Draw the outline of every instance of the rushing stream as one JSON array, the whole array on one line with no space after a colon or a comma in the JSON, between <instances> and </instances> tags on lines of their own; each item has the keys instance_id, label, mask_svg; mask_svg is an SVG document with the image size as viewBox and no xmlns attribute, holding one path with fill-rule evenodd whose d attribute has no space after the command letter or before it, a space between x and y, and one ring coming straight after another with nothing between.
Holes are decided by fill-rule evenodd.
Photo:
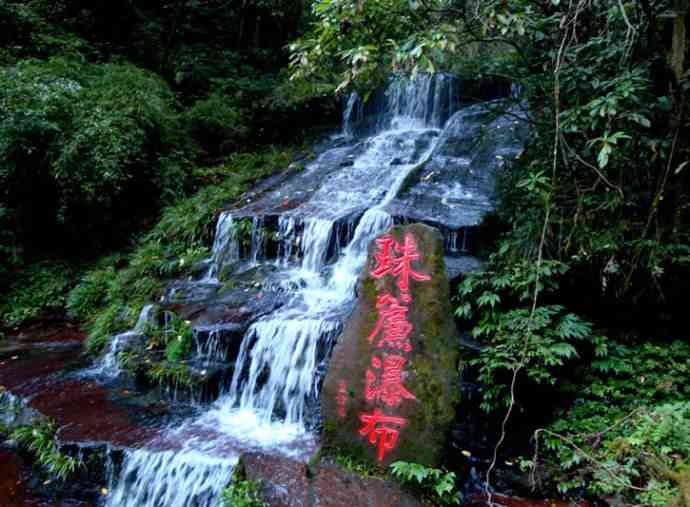
<instances>
[{"instance_id":1,"label":"rushing stream","mask_svg":"<svg viewBox=\"0 0 690 507\"><path fill-rule=\"evenodd\" d=\"M262 291L280 294L282 305L254 321L243 336L236 358L230 357L221 339L224 323L195 329L194 354L205 364L235 360L234 370L216 402L198 416L164 432L143 449L126 450L123 464L112 476L107 506L172 507L217 505L220 491L228 482L240 452L258 448L305 458L315 448L319 390L331 348L355 302L357 278L363 267L369 242L396 222L423 218L444 231L449 255L467 253L470 240L467 232L478 223L480 215L490 207L493 172L488 168L519 151L518 134L492 138L490 147L478 148L477 139L487 129L509 131L516 122L506 118L489 118L476 105L460 109L460 83L450 75L420 75L413 81L398 81L364 106L355 94L345 105L342 133L334 137L295 177L243 207L223 212L218 219L212 257L205 275L190 284L206 290L222 285L225 272L246 272L259 267L270 268L270 273L262 282ZM116 355L123 335L114 339L99 372L104 375L117 375ZM239 222L249 219L251 229L242 238ZM274 222L274 230L268 234L269 222ZM437 177L434 188L425 190ZM278 243L271 252L270 242Z\"/></svg>"}]
</instances>

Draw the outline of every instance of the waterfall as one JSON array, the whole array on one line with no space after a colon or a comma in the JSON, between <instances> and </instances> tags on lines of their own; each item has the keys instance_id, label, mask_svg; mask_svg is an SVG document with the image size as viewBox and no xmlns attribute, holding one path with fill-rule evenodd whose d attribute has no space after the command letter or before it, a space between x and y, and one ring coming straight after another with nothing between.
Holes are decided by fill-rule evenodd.
<instances>
[{"instance_id":1,"label":"waterfall","mask_svg":"<svg viewBox=\"0 0 690 507\"><path fill-rule=\"evenodd\" d=\"M344 109L342 132L347 137L355 136L361 126L366 130L371 127L377 132L392 128L404 128L421 129L429 127L442 128L447 119L459 108L460 94L460 81L454 76L442 73L432 74L419 73L413 79L397 76L391 77L385 90L375 93L365 105L356 91L350 95Z\"/></svg>"},{"instance_id":2,"label":"waterfall","mask_svg":"<svg viewBox=\"0 0 690 507\"><path fill-rule=\"evenodd\" d=\"M314 372L317 365L317 348L320 343L329 343L341 329L340 322L317 319L311 320L297 320L271 319L258 322L251 326L242 344L237 364L249 364L249 370L246 380L242 381L245 374L241 368L236 369L229 392L230 396L224 399L228 408L239 405L240 410L261 410L264 422L270 421L278 406L284 414L285 423L302 423L305 418L305 401L307 396L316 394L315 376ZM259 379L266 376L262 383L259 387Z\"/></svg>"},{"instance_id":3,"label":"waterfall","mask_svg":"<svg viewBox=\"0 0 690 507\"><path fill-rule=\"evenodd\" d=\"M353 127L357 122L361 121L364 113L362 101L357 93L353 92L349 97L343 112L343 118L342 122L343 126L343 134L347 137L354 137L355 133Z\"/></svg>"},{"instance_id":4,"label":"waterfall","mask_svg":"<svg viewBox=\"0 0 690 507\"><path fill-rule=\"evenodd\" d=\"M112 336L108 345L108 349L101 359L91 368L84 371L85 376L101 376L112 379L118 376L121 372L118 355L125 350L132 341L140 340L148 324L155 318L156 306L152 304L147 304L142 308L134 328L128 331Z\"/></svg>"},{"instance_id":5,"label":"waterfall","mask_svg":"<svg viewBox=\"0 0 690 507\"><path fill-rule=\"evenodd\" d=\"M216 228L214 243L212 249L213 254L210 267L204 279L205 281L218 282L217 277L224 266L232 263L240 259L240 243L237 234L236 224L230 212L223 212L219 217Z\"/></svg>"},{"instance_id":6,"label":"waterfall","mask_svg":"<svg viewBox=\"0 0 690 507\"><path fill-rule=\"evenodd\" d=\"M314 272L318 272L323 266L330 241L332 231L335 223L331 220L317 219L306 219L301 245L303 250L303 257L302 268L307 271Z\"/></svg>"},{"instance_id":7,"label":"waterfall","mask_svg":"<svg viewBox=\"0 0 690 507\"><path fill-rule=\"evenodd\" d=\"M211 264L201 283L217 283L220 272L241 260L254 265L265 263L278 273L264 282L263 291L282 292L284 304L251 324L241 340L232 378L217 401L197 418L165 431L154 449L126 450L125 460L108 499L108 506L214 506L221 489L227 484L240 450L263 449L300 456L313 447L312 426L322 378L332 347L354 305L356 284L365 265L369 243L393 224L393 217L386 209L404 189L407 181L428 162L441 138L441 128L457 107L457 79L442 75L420 75L410 81L392 80L388 90L364 105L356 94L349 98L343 112L343 142L360 147L357 152L335 145L323 155L323 160L335 160L339 170L327 172L304 203L285 211L275 211L270 223L277 223L275 260L267 259L266 217L254 216L247 260L243 259L236 224L243 210L222 213L218 220ZM226 361L221 338L222 323L212 327L195 329L194 350L197 360ZM303 171L306 175L321 170L319 157ZM278 189L274 194L279 203L285 196ZM371 135L358 138L365 131Z\"/></svg>"},{"instance_id":8,"label":"waterfall","mask_svg":"<svg viewBox=\"0 0 690 507\"><path fill-rule=\"evenodd\" d=\"M194 357L200 360L208 366L212 362L221 362L226 360L226 351L222 340L223 326L214 327L206 328L197 327L193 329L193 347Z\"/></svg>"},{"instance_id":9,"label":"waterfall","mask_svg":"<svg viewBox=\"0 0 690 507\"><path fill-rule=\"evenodd\" d=\"M185 450L180 452L170 451L156 452L141 449L126 451L119 478L113 479L114 485L107 499L107 507L188 507L192 505L199 507L217 507L220 494L230 480L235 460L222 457L214 457L202 452Z\"/></svg>"},{"instance_id":10,"label":"waterfall","mask_svg":"<svg viewBox=\"0 0 690 507\"><path fill-rule=\"evenodd\" d=\"M255 216L252 221L251 247L250 254L251 265L257 265L259 261L263 259L265 252L264 253L265 243L265 233L264 218L261 216Z\"/></svg>"}]
</instances>

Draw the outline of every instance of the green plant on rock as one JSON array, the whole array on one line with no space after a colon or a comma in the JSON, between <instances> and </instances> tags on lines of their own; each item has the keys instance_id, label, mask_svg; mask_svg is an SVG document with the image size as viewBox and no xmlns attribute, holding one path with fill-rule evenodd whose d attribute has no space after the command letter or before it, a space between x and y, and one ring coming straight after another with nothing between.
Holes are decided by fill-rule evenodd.
<instances>
[{"instance_id":1,"label":"green plant on rock","mask_svg":"<svg viewBox=\"0 0 690 507\"><path fill-rule=\"evenodd\" d=\"M29 426L24 426L16 429L10 434L10 438L25 448L32 453L38 462L59 479L64 481L79 468L83 466L82 462L76 458L65 455L60 450L57 438L57 428L54 422L49 420L44 420Z\"/></svg>"},{"instance_id":2,"label":"green plant on rock","mask_svg":"<svg viewBox=\"0 0 690 507\"><path fill-rule=\"evenodd\" d=\"M165 361L161 362L155 362L151 363L146 372L146 376L153 382L162 385L191 387L195 384L190 371L187 365L180 363L171 363Z\"/></svg>"},{"instance_id":3,"label":"green plant on rock","mask_svg":"<svg viewBox=\"0 0 690 507\"><path fill-rule=\"evenodd\" d=\"M455 485L456 476L454 472L428 467L415 463L401 461L397 461L389 465L393 476L400 480L405 484L412 486L417 489L425 496L429 496L433 502L442 505L460 505L461 496Z\"/></svg>"},{"instance_id":4,"label":"green plant on rock","mask_svg":"<svg viewBox=\"0 0 690 507\"><path fill-rule=\"evenodd\" d=\"M164 331L167 344L166 347L166 358L171 362L175 362L188 357L192 350L193 334L193 330L189 321L184 320L174 315L167 324Z\"/></svg>"},{"instance_id":5,"label":"green plant on rock","mask_svg":"<svg viewBox=\"0 0 690 507\"><path fill-rule=\"evenodd\" d=\"M134 372L143 366L137 361L140 359L140 353L133 351L123 351L118 354L117 359L120 366L125 370L130 372Z\"/></svg>"},{"instance_id":6,"label":"green plant on rock","mask_svg":"<svg viewBox=\"0 0 690 507\"><path fill-rule=\"evenodd\" d=\"M245 480L234 477L229 486L225 488L222 494L223 505L226 507L268 507L268 504L262 500L257 483L250 480Z\"/></svg>"},{"instance_id":7,"label":"green plant on rock","mask_svg":"<svg viewBox=\"0 0 690 507\"><path fill-rule=\"evenodd\" d=\"M335 455L335 462L343 468L355 474L365 477L381 476L381 471L368 462L348 454L343 454L342 452Z\"/></svg>"}]
</instances>

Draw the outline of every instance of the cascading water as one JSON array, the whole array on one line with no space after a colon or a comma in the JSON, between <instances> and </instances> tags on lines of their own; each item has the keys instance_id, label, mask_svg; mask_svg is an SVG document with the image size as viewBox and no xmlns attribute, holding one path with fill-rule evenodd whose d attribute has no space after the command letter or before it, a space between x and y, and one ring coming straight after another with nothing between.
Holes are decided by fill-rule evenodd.
<instances>
[{"instance_id":1,"label":"cascading water","mask_svg":"<svg viewBox=\"0 0 690 507\"><path fill-rule=\"evenodd\" d=\"M213 255L210 268L203 281L216 281L220 270L225 266L240 259L240 245L237 236L236 224L231 213L225 212L220 215L217 223L215 237L213 247Z\"/></svg>"},{"instance_id":2,"label":"cascading water","mask_svg":"<svg viewBox=\"0 0 690 507\"><path fill-rule=\"evenodd\" d=\"M152 447L128 452L107 505L152 507L211 505L228 478L241 450L260 448L288 454L303 454L312 446L314 437L309 431L325 362L355 300L356 283L366 261L368 244L395 222L389 211L404 190L408 181L427 166L440 142L448 143L441 129L458 107L458 82L448 75L419 75L414 81L395 81L373 105L364 106L355 94L344 107L342 135L300 173L319 183L297 206L266 205L274 215L276 251L274 260L267 260L265 220L261 213L244 209L220 214L209 269L199 284L219 284L218 275L240 259L241 253L236 228L236 218L252 216L251 246L247 259L250 266L269 265L276 273L263 281L263 291L280 291L287 298L280 308L262 316L248 328L241 342L231 381L214 405L197 419L165 432ZM205 341L195 334L195 352L199 360L216 361L226 358L213 329L203 329ZM291 198L279 190L265 193L263 200L282 203ZM451 250L466 250L464 235L450 238ZM375 117L368 127L360 128L367 115ZM356 138L360 132L374 132L371 136ZM444 153L445 168L453 156ZM457 163L467 165L461 155Z\"/></svg>"},{"instance_id":3,"label":"cascading water","mask_svg":"<svg viewBox=\"0 0 690 507\"><path fill-rule=\"evenodd\" d=\"M147 326L152 319L155 312L155 306L151 304L144 306L139 315L136 325L132 330L121 333L112 337L107 351L99 362L92 368L85 371L86 376L100 376L108 378L115 378L121 373L118 357L120 353L124 351L131 342L138 339L145 331Z\"/></svg>"}]
</instances>

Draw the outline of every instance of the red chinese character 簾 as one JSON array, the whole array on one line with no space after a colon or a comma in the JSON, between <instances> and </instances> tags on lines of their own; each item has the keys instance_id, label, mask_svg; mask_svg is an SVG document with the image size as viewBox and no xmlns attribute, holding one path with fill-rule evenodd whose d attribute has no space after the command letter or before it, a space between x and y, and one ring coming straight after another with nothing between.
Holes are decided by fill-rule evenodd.
<instances>
[{"instance_id":1,"label":"red chinese character \u7c3e","mask_svg":"<svg viewBox=\"0 0 690 507\"><path fill-rule=\"evenodd\" d=\"M373 357L371 362L372 368L367 368L366 375L365 397L368 402L380 401L390 407L397 407L404 399L413 400L417 398L402 385L402 371L407 361L405 357L399 355L385 354L383 364L379 358Z\"/></svg>"},{"instance_id":2,"label":"red chinese character \u7c3e","mask_svg":"<svg viewBox=\"0 0 690 507\"><path fill-rule=\"evenodd\" d=\"M377 239L376 241L378 248L375 258L377 262L377 266L370 274L375 278L381 278L386 275L390 274L398 278L398 287L401 293L401 299L406 302L412 301L409 292L409 284L410 278L419 281L428 281L432 278L427 275L415 272L412 267L412 261L419 260L421 257L417 249L416 241L411 233L407 233L402 245L395 240L392 236L387 234ZM396 257L396 252L401 255Z\"/></svg>"},{"instance_id":3,"label":"red chinese character \u7c3e","mask_svg":"<svg viewBox=\"0 0 690 507\"><path fill-rule=\"evenodd\" d=\"M411 351L412 347L408 338L414 328L407 318L408 307L401 305L396 298L388 294L380 294L377 298L376 304L379 316L376 325L367 340L371 343L382 331L383 337L377 343L377 347L382 348L386 345L407 352Z\"/></svg>"},{"instance_id":4,"label":"red chinese character \u7c3e","mask_svg":"<svg viewBox=\"0 0 690 507\"><path fill-rule=\"evenodd\" d=\"M383 415L379 409L374 409L373 414L360 414L360 420L364 425L359 431L360 435L369 437L369 442L373 445L378 445L378 460L382 462L386 451L394 449L398 439L399 430L384 425L388 424L403 427L408 421L403 418ZM378 427L379 423L384 426Z\"/></svg>"}]
</instances>

